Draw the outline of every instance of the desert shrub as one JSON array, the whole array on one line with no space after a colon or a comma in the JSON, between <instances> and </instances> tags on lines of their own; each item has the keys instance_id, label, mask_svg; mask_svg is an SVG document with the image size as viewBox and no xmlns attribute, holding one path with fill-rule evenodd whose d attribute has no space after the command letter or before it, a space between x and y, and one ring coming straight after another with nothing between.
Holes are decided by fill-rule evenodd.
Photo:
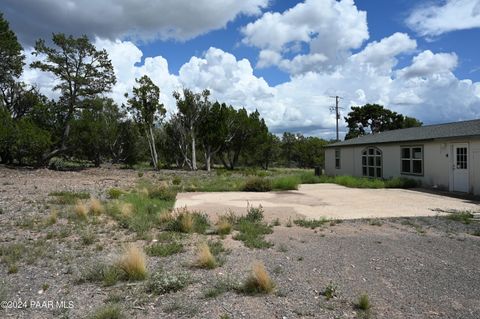
<instances>
[{"instance_id":1,"label":"desert shrub","mask_svg":"<svg viewBox=\"0 0 480 319\"><path fill-rule=\"evenodd\" d=\"M209 226L209 222L208 217L204 214L197 212L190 212L185 209L184 210L178 211L175 218L166 224L165 230L186 233L191 233L193 232L202 234L205 233Z\"/></svg>"},{"instance_id":2,"label":"desert shrub","mask_svg":"<svg viewBox=\"0 0 480 319\"><path fill-rule=\"evenodd\" d=\"M272 184L272 189L275 190L296 190L298 189L298 185L301 183L301 179L299 177L294 175L289 175L291 176L284 176L278 177L273 179Z\"/></svg>"},{"instance_id":3,"label":"desert shrub","mask_svg":"<svg viewBox=\"0 0 480 319\"><path fill-rule=\"evenodd\" d=\"M250 275L245 282L242 290L244 293L251 294L263 293L266 294L270 293L274 290L275 286L264 266L262 262L255 262L252 267L252 270Z\"/></svg>"},{"instance_id":4,"label":"desert shrub","mask_svg":"<svg viewBox=\"0 0 480 319\"><path fill-rule=\"evenodd\" d=\"M112 199L118 199L124 192L121 190L117 188L110 188L107 193L109 198Z\"/></svg>"},{"instance_id":5,"label":"desert shrub","mask_svg":"<svg viewBox=\"0 0 480 319\"><path fill-rule=\"evenodd\" d=\"M147 292L152 293L158 295L166 294L166 293L179 291L188 285L190 281L190 277L187 273L181 272L176 273L166 272L160 269L151 275L146 284Z\"/></svg>"},{"instance_id":6,"label":"desert shrub","mask_svg":"<svg viewBox=\"0 0 480 319\"><path fill-rule=\"evenodd\" d=\"M332 283L329 283L326 287L322 294L324 295L326 300L329 300L337 296L337 286Z\"/></svg>"},{"instance_id":7,"label":"desert shrub","mask_svg":"<svg viewBox=\"0 0 480 319\"><path fill-rule=\"evenodd\" d=\"M111 304L113 305L107 305L100 308L94 311L88 318L91 319L120 319L125 318L121 311L120 307L117 305Z\"/></svg>"},{"instance_id":8,"label":"desert shrub","mask_svg":"<svg viewBox=\"0 0 480 319\"><path fill-rule=\"evenodd\" d=\"M124 253L117 262L117 266L125 272L126 279L135 281L145 279L147 275L146 260L144 252L139 248L133 245L128 246Z\"/></svg>"},{"instance_id":9,"label":"desert shrub","mask_svg":"<svg viewBox=\"0 0 480 319\"><path fill-rule=\"evenodd\" d=\"M150 256L164 257L179 253L184 251L183 244L176 242L173 242L169 243L159 243L153 244L145 248L147 254Z\"/></svg>"},{"instance_id":10,"label":"desert shrub","mask_svg":"<svg viewBox=\"0 0 480 319\"><path fill-rule=\"evenodd\" d=\"M250 204L247 208L247 213L245 217L246 220L253 222L259 222L263 220L264 215L264 211L262 206L260 204L258 207L250 206Z\"/></svg>"},{"instance_id":11,"label":"desert shrub","mask_svg":"<svg viewBox=\"0 0 480 319\"><path fill-rule=\"evenodd\" d=\"M243 191L254 192L267 192L272 190L272 184L270 180L266 178L258 177L252 177L247 180L244 185L242 189Z\"/></svg>"}]
</instances>

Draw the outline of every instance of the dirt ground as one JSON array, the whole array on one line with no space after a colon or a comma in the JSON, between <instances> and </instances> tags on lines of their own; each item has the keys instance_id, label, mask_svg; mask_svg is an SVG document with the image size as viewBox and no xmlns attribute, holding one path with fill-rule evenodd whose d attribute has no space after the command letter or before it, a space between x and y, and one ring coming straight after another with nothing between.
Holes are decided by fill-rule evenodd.
<instances>
[{"instance_id":1,"label":"dirt ground","mask_svg":"<svg viewBox=\"0 0 480 319\"><path fill-rule=\"evenodd\" d=\"M419 190L389 189L355 189L333 184L313 184L300 186L298 191L292 191L261 193L238 192L220 193L182 193L177 196L176 208L185 207L189 209L203 211L214 217L216 213L228 210L243 214L247 205L257 206L262 205L268 218L273 219L278 218L283 219L302 217L310 219L317 219L322 217L338 219L378 218L405 217L436 216L440 211L459 210L478 210L479 202L472 201L429 193Z\"/></svg>"},{"instance_id":2,"label":"dirt ground","mask_svg":"<svg viewBox=\"0 0 480 319\"><path fill-rule=\"evenodd\" d=\"M10 273L6 264L0 262L0 301L26 301L29 306L24 309L0 309L0 318L87 318L106 302L120 305L125 318L414 318L477 318L480 311L480 223L474 219L468 224L438 216L420 217L360 219L329 223L315 229L284 224L273 227L273 233L265 237L274 245L267 249L250 249L228 235L224 238L214 235L188 235L182 239L186 251L167 257L148 257L147 264L150 273L160 267L167 270L188 272L192 280L184 290L159 296L146 292L144 282L120 282L107 288L100 283L79 283L77 279L80 271L86 266L115 259L126 243L133 242L141 246L151 244L108 220L87 226L95 233L95 244L83 245L80 239L81 228L61 216L55 225L45 226L41 221L49 216L49 192L65 190L89 192L93 196L105 199L105 193L110 187L131 188L139 178L137 171L113 169L90 169L78 172L56 172L45 170L17 170L0 168L0 245L22 244L27 247L28 257L19 262L17 272ZM384 202L383 207L392 213L402 207L421 207L423 212L433 208L471 208L478 212L478 206L458 200L408 191L383 190L375 196L375 203ZM249 296L230 290L213 298L205 298L205 292L220 280L243 281L249 273L251 263L262 260L276 285L274 294ZM222 266L211 270L192 268L196 244L206 238L219 239L230 250ZM268 200L282 207L293 202L309 208L311 213L298 212L308 217L325 216L327 211L336 212L326 200L318 198L313 188L308 195L294 195L290 192L258 195L275 197ZM323 195L338 193L336 200L351 206L356 195L359 201L368 190L351 190L324 185ZM358 296L367 293L372 306L368 313L355 307ZM157 173L147 172L143 177L154 181L184 172L162 172ZM334 298L327 300L323 294L327 286L334 287ZM228 200L230 194L212 195L217 204ZM65 306L48 307L48 301L63 302ZM64 236L48 236L51 232L59 234L66 230ZM184 196L195 197L190 194L179 194L180 204ZM338 213L348 211L337 204ZM266 205L266 215L271 214L270 206ZM245 209L245 202L237 204ZM154 230L156 237L161 230Z\"/></svg>"}]
</instances>

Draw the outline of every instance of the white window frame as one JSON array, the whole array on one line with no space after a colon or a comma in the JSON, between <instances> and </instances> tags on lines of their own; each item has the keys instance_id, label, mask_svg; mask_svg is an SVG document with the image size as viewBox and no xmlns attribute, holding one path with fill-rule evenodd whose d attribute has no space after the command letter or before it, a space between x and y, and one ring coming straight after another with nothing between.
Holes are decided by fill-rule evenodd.
<instances>
[{"instance_id":1,"label":"white window frame","mask_svg":"<svg viewBox=\"0 0 480 319\"><path fill-rule=\"evenodd\" d=\"M341 149L338 148L334 150L335 154L335 169L341 169Z\"/></svg>"},{"instance_id":2,"label":"white window frame","mask_svg":"<svg viewBox=\"0 0 480 319\"><path fill-rule=\"evenodd\" d=\"M362 168L362 176L372 178L383 178L383 153L378 147L370 146L363 149L361 156L362 160L361 164ZM373 166L370 162L370 158L373 158ZM371 169L373 169L373 177L370 173ZM379 158L380 163L379 165L376 158ZM380 171L380 174L377 173ZM369 151L372 150L372 152Z\"/></svg>"},{"instance_id":3,"label":"white window frame","mask_svg":"<svg viewBox=\"0 0 480 319\"><path fill-rule=\"evenodd\" d=\"M402 175L406 175L423 176L424 174L424 149L423 145L401 145L400 148L400 171ZM416 174L413 170L413 166L414 162L420 162L421 172ZM414 154L413 150L416 149L420 149L421 154L420 158L414 158ZM410 169L409 171L404 171L403 162L406 162L404 161L409 161L409 165ZM409 149L409 157L404 157L404 149Z\"/></svg>"}]
</instances>

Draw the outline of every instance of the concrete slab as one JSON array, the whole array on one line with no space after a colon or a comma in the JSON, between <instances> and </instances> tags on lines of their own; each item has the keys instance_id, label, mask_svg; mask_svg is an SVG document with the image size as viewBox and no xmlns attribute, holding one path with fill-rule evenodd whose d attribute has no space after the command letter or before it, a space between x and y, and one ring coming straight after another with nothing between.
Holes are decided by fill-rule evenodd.
<instances>
[{"instance_id":1,"label":"concrete slab","mask_svg":"<svg viewBox=\"0 0 480 319\"><path fill-rule=\"evenodd\" d=\"M244 192L179 193L177 197L175 208L186 207L190 210L196 210L205 212L213 219L220 214L231 211L237 214L245 214L247 205L257 206L262 205L265 211L265 219L270 220L277 218L283 221L292 218L304 217L310 219L317 219L323 217L338 219L378 218L424 216L434 216L438 214L437 210L461 210L480 211L480 203L476 202L413 190L393 189L363 189L349 188L333 184L313 184L309 185L301 185L298 191L291 191L260 193Z\"/></svg>"}]
</instances>

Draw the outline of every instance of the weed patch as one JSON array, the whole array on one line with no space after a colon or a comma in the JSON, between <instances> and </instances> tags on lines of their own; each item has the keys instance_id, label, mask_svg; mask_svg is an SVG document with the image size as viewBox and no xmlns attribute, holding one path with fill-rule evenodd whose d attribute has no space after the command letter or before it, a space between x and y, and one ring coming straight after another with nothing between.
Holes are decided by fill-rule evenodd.
<instances>
[{"instance_id":1,"label":"weed patch","mask_svg":"<svg viewBox=\"0 0 480 319\"><path fill-rule=\"evenodd\" d=\"M268 179L260 177L252 177L247 180L244 185L242 189L243 191L250 192L267 192L272 190L272 182Z\"/></svg>"},{"instance_id":2,"label":"weed patch","mask_svg":"<svg viewBox=\"0 0 480 319\"><path fill-rule=\"evenodd\" d=\"M49 196L52 196L56 198L50 202L54 203L52 204L65 205L71 205L75 204L78 200L85 200L90 198L90 194L85 192L76 192L61 191L57 192L53 192L49 193Z\"/></svg>"},{"instance_id":3,"label":"weed patch","mask_svg":"<svg viewBox=\"0 0 480 319\"><path fill-rule=\"evenodd\" d=\"M159 243L153 244L145 248L147 254L150 256L162 257L166 257L172 255L183 252L184 250L183 244L176 242L173 242L169 243Z\"/></svg>"},{"instance_id":4,"label":"weed patch","mask_svg":"<svg viewBox=\"0 0 480 319\"><path fill-rule=\"evenodd\" d=\"M322 218L320 219L314 220L300 219L294 220L294 223L299 226L302 227L314 229L320 227L321 227L330 221L330 220L326 218Z\"/></svg>"}]
</instances>

